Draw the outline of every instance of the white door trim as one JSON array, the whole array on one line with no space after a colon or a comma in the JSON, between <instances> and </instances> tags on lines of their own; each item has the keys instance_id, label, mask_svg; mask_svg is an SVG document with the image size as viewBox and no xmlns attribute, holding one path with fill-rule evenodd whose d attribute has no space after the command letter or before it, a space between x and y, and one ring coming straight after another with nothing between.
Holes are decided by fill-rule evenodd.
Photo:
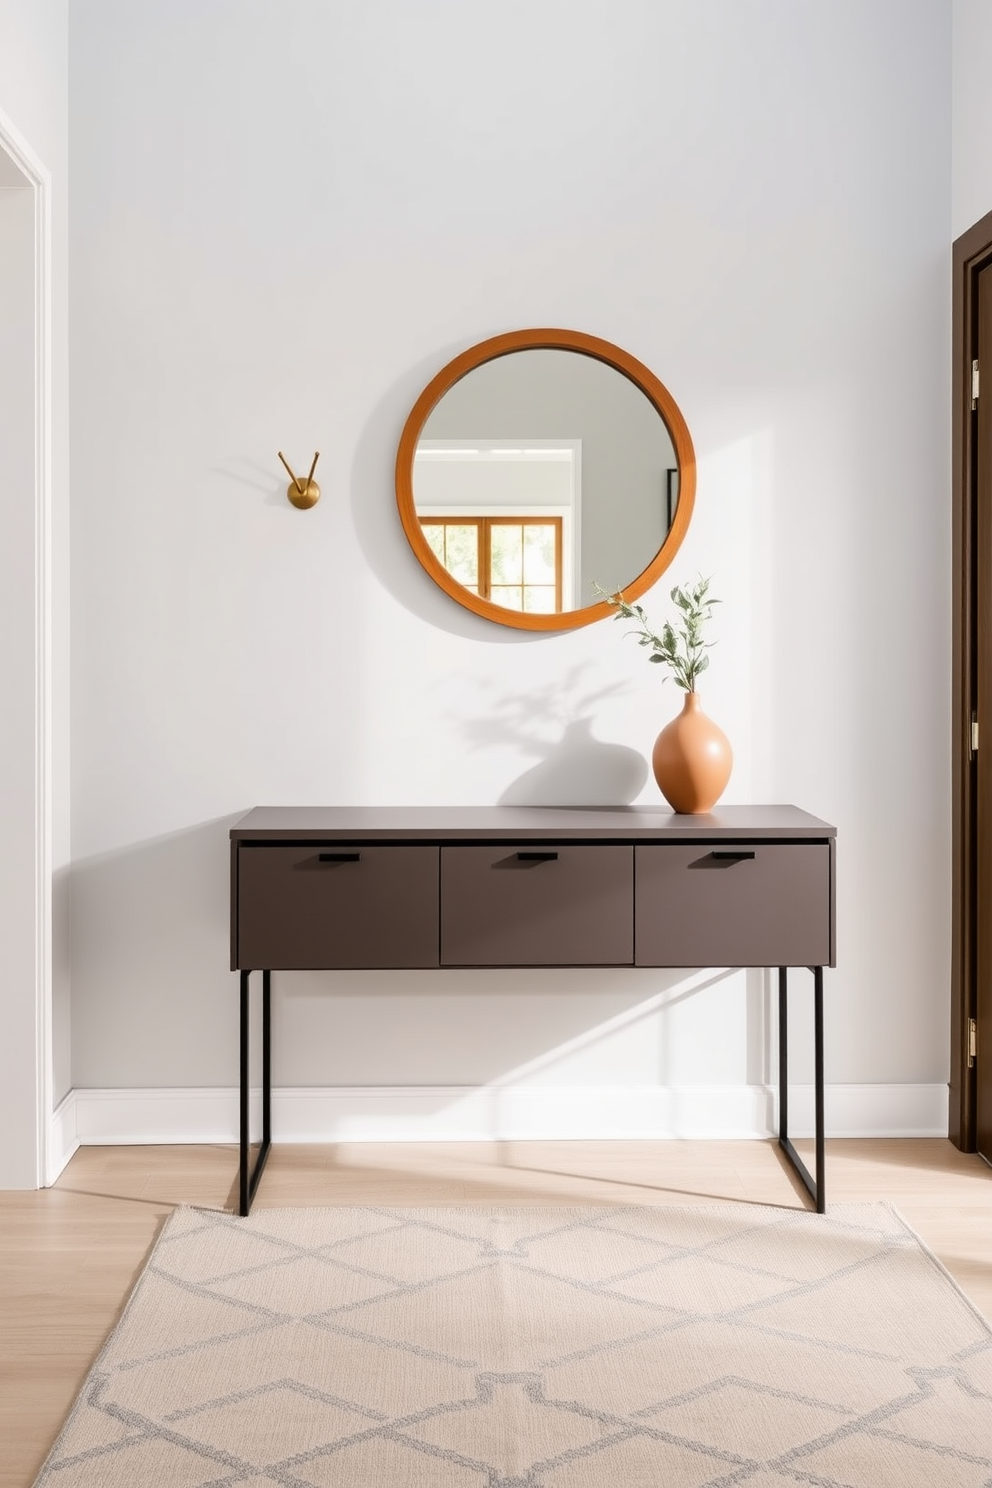
<instances>
[{"instance_id":1,"label":"white door trim","mask_svg":"<svg viewBox=\"0 0 992 1488\"><path fill-rule=\"evenodd\" d=\"M36 1109L33 1135L35 1187L42 1187L54 1180L52 1137L53 1097L52 1006L52 766L51 716L52 576L52 432L51 269L52 253L50 173L8 118L0 110L0 151L15 165L33 194L34 254L34 608L33 643L34 707L34 923L35 1079ZM9 1131L3 1139L8 1143L16 1142L17 1134Z\"/></svg>"}]
</instances>

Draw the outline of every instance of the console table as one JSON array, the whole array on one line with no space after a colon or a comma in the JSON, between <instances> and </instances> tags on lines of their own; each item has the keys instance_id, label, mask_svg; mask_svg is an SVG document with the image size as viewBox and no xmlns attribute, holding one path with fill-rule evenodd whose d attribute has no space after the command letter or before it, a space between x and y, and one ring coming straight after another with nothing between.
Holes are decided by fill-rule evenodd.
<instances>
[{"instance_id":1,"label":"console table","mask_svg":"<svg viewBox=\"0 0 992 1488\"><path fill-rule=\"evenodd\" d=\"M254 808L231 829L231 966L240 973L240 1214L247 1215L271 1146L271 972L275 970L562 966L777 967L779 1011L779 1142L821 1214L824 1210L823 967L835 965L835 827L792 806L728 806L702 816L677 815L660 808ZM813 973L815 1065L815 1180L788 1137L787 1022L788 968L806 967ZM250 1164L249 1101L249 997L252 972L262 972L262 1136L253 1170Z\"/></svg>"}]
</instances>

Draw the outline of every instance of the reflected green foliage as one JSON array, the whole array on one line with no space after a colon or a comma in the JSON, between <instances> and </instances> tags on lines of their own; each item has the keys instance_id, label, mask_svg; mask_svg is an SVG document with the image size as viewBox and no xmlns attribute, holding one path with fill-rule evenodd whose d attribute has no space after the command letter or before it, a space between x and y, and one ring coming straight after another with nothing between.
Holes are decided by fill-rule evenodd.
<instances>
[{"instance_id":1,"label":"reflected green foliage","mask_svg":"<svg viewBox=\"0 0 992 1488\"><path fill-rule=\"evenodd\" d=\"M491 532L491 574L493 591L504 585L520 585L524 579L523 556L523 530L520 525L493 524Z\"/></svg>"},{"instance_id":2,"label":"reflected green foliage","mask_svg":"<svg viewBox=\"0 0 992 1488\"><path fill-rule=\"evenodd\" d=\"M525 612L536 613L555 613L555 591L553 586L543 585L539 587L527 586L523 592L523 608Z\"/></svg>"},{"instance_id":3,"label":"reflected green foliage","mask_svg":"<svg viewBox=\"0 0 992 1488\"><path fill-rule=\"evenodd\" d=\"M520 610L524 608L523 600L524 596L521 586L517 585L502 586L492 585L490 595L493 602L505 608Z\"/></svg>"},{"instance_id":4,"label":"reflected green foliage","mask_svg":"<svg viewBox=\"0 0 992 1488\"><path fill-rule=\"evenodd\" d=\"M440 525L423 522L421 528L427 542L435 557L443 564L445 560L444 528Z\"/></svg>"},{"instance_id":5,"label":"reflected green foliage","mask_svg":"<svg viewBox=\"0 0 992 1488\"><path fill-rule=\"evenodd\" d=\"M468 525L436 524L422 523L422 529L433 553L454 578L465 587L474 590L478 587L479 574L478 529L474 524Z\"/></svg>"},{"instance_id":6,"label":"reflected green foliage","mask_svg":"<svg viewBox=\"0 0 992 1488\"><path fill-rule=\"evenodd\" d=\"M524 581L530 585L555 585L555 549L554 530L546 526L531 526L524 529L524 542L523 565Z\"/></svg>"}]
</instances>

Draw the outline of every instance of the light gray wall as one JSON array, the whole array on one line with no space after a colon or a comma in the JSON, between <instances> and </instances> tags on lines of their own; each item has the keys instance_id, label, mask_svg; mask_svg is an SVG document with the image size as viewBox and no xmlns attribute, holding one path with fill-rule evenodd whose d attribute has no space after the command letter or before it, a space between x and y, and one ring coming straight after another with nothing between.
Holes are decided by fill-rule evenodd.
<instances>
[{"instance_id":1,"label":"light gray wall","mask_svg":"<svg viewBox=\"0 0 992 1488\"><path fill-rule=\"evenodd\" d=\"M457 803L552 797L561 778L588 801L657 793L616 761L644 756L681 699L613 624L533 639L461 612L426 580L405 546L391 491L396 442L416 393L454 353L493 333L538 324L579 327L627 348L667 383L687 419L700 461L696 516L677 564L645 604L660 622L670 585L707 572L722 602L704 703L735 745L729 800L793 801L840 827L839 968L829 976L828 1080L899 1085L946 1081L948 1004L948 354L950 25L944 0L839 0L815 7L788 0L421 0L168 0L74 0L71 13L73 392L73 1081L79 1086L226 1085L236 1080L234 982L227 968L227 826L254 803ZM765 1078L755 1000L739 976L716 977L690 995L675 976L514 974L284 978L277 1008L277 1084L466 1084L513 1079L712 1085ZM319 447L322 502L305 515L288 507L277 449L302 466Z\"/></svg>"},{"instance_id":2,"label":"light gray wall","mask_svg":"<svg viewBox=\"0 0 992 1488\"><path fill-rule=\"evenodd\" d=\"M983 0L952 0L953 72L952 145L952 235L955 239L992 209L992 100L989 87L989 60L992 56L992 8Z\"/></svg>"}]
</instances>

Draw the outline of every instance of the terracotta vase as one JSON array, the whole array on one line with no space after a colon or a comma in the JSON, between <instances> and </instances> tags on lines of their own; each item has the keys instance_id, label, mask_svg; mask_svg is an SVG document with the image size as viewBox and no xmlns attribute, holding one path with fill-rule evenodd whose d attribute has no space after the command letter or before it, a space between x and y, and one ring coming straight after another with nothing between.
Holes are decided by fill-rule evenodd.
<instances>
[{"instance_id":1,"label":"terracotta vase","mask_svg":"<svg viewBox=\"0 0 992 1488\"><path fill-rule=\"evenodd\" d=\"M655 743L652 758L653 771L660 790L675 812L682 814L698 814L710 811L725 789L730 777L733 760L731 747L724 733L701 709L697 693L687 692L681 713L662 730Z\"/></svg>"}]
</instances>

